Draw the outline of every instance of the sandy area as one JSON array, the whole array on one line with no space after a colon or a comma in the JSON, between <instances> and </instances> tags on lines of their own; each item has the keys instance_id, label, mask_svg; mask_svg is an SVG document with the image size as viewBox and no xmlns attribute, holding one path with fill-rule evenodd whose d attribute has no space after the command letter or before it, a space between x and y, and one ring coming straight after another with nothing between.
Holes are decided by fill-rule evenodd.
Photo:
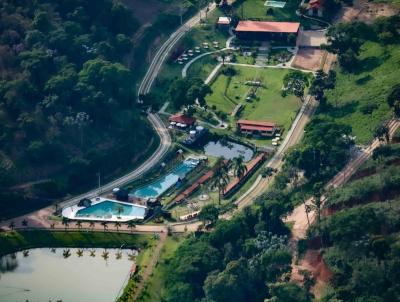
<instances>
[{"instance_id":1,"label":"sandy area","mask_svg":"<svg viewBox=\"0 0 400 302\"><path fill-rule=\"evenodd\" d=\"M303 49L299 49L298 53L296 55L292 64L292 67L309 70L315 71L319 69L320 69L322 59L323 55L323 51L319 49L309 48L305 48Z\"/></svg>"}]
</instances>

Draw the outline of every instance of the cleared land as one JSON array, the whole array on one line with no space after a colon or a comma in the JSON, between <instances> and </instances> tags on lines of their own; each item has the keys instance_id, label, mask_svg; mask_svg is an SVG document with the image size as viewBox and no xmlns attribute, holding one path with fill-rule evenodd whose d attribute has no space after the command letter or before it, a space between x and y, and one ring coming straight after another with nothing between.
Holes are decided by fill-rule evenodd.
<instances>
[{"instance_id":1,"label":"cleared land","mask_svg":"<svg viewBox=\"0 0 400 302\"><path fill-rule=\"evenodd\" d=\"M240 113L238 118L265 121L271 121L276 123L287 130L295 117L297 112L301 105L299 99L292 95L282 97L281 92L284 76L290 71L286 69L270 68L258 68L234 66L237 74L230 79L225 75L221 73L216 79L211 86L213 93L205 99L210 107L215 106L217 110L230 114L238 103L242 103L245 107ZM262 87L257 88L256 97L249 102L245 100L252 87L245 85L245 81L253 81L259 79L262 83Z\"/></svg>"},{"instance_id":2,"label":"cleared land","mask_svg":"<svg viewBox=\"0 0 400 302\"><path fill-rule=\"evenodd\" d=\"M338 71L337 76L337 83L335 89L327 92L328 103L331 107L326 115L335 118L336 121L350 125L353 129L353 133L357 138L357 143L365 144L373 138L374 129L385 120L391 117L391 111L387 104L386 99L391 88L394 85L399 82L400 54L400 48L396 45L382 46L376 43L368 42L363 45L359 60L359 69L354 73L343 73Z\"/></svg>"},{"instance_id":3,"label":"cleared land","mask_svg":"<svg viewBox=\"0 0 400 302\"><path fill-rule=\"evenodd\" d=\"M297 68L315 71L319 69L320 69L323 53L324 52L319 49L309 48L305 48L303 49L299 49L292 64L292 66Z\"/></svg>"}]
</instances>

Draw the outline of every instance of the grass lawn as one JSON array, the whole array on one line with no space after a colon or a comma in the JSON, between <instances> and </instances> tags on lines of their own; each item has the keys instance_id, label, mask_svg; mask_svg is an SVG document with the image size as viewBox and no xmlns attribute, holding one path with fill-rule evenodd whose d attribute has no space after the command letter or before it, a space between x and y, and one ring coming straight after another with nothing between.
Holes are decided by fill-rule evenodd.
<instances>
[{"instance_id":1,"label":"grass lawn","mask_svg":"<svg viewBox=\"0 0 400 302\"><path fill-rule=\"evenodd\" d=\"M267 9L271 8L264 5L266 1L262 0L249 0L241 1L239 0L234 3L234 7L238 16L242 19L249 19L268 21L282 21L301 22L305 28L309 28L312 26L320 25L318 22L300 17L296 15L296 11L298 8L301 1L297 0L288 0L284 8L272 8L273 13L272 15L267 15ZM242 11L243 13L243 18L242 17Z\"/></svg>"},{"instance_id":2,"label":"grass lawn","mask_svg":"<svg viewBox=\"0 0 400 302\"><path fill-rule=\"evenodd\" d=\"M155 302L162 301L161 297L163 293L162 290L164 287L164 282L168 277L166 274L166 266L168 261L172 256L175 251L179 245L184 239L183 237L169 236L166 241L164 247L163 247L157 264L152 274L148 280L143 291L141 296L136 300L142 302Z\"/></svg>"},{"instance_id":3,"label":"grass lawn","mask_svg":"<svg viewBox=\"0 0 400 302\"><path fill-rule=\"evenodd\" d=\"M295 96L291 95L284 97L281 96L281 89L283 81L283 77L289 72L285 69L267 68L258 68L235 66L237 73L230 81L226 75L220 74L211 86L213 93L206 98L208 105L229 114L233 111L237 103L241 103L245 106L238 117L244 119L275 122L286 130L289 129L301 104ZM256 98L247 103L246 99L247 95L251 88L251 86L244 85L244 81L255 80L261 80L263 87L258 88L256 94Z\"/></svg>"},{"instance_id":4,"label":"grass lawn","mask_svg":"<svg viewBox=\"0 0 400 302\"><path fill-rule=\"evenodd\" d=\"M187 76L190 77L197 77L203 79L201 80L206 80L209 75L212 71L218 64L218 60L214 57L219 54L217 53L215 54L211 54L201 58L193 63L188 69L187 72Z\"/></svg>"},{"instance_id":5,"label":"grass lawn","mask_svg":"<svg viewBox=\"0 0 400 302\"><path fill-rule=\"evenodd\" d=\"M90 247L117 248L122 246L123 244L125 248L143 248L153 244L152 237L151 235L142 235L121 233L95 232L90 232L83 231L79 232L49 231L15 231L9 232L0 233L0 256L21 250L30 248L49 247L81 247L79 248Z\"/></svg>"},{"instance_id":6,"label":"grass lawn","mask_svg":"<svg viewBox=\"0 0 400 302\"><path fill-rule=\"evenodd\" d=\"M357 73L346 74L337 70L337 83L335 88L331 91L327 91L327 98L331 108L326 115L335 118L336 121L350 125L353 129L353 133L357 138L356 142L360 144L364 144L370 141L373 137L374 129L385 120L391 117L390 109L386 103L386 99L391 88L395 84L399 82L400 55L400 49L398 45L388 46L382 46L376 43L371 42L367 42L362 48L360 56L360 69ZM375 109L370 113L362 113L367 106L375 106Z\"/></svg>"}]
</instances>

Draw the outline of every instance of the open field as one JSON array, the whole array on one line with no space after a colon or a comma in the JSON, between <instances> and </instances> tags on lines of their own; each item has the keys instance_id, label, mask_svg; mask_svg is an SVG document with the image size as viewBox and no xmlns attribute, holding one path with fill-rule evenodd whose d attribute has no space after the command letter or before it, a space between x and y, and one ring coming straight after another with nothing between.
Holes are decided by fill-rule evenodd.
<instances>
[{"instance_id":1,"label":"open field","mask_svg":"<svg viewBox=\"0 0 400 302\"><path fill-rule=\"evenodd\" d=\"M267 68L258 68L235 66L234 68L237 73L230 81L228 77L221 73L211 86L213 93L206 98L208 105L224 112L230 114L238 103L244 104L244 109L240 112L239 117L243 119L247 119L263 121L271 121L276 123L286 130L288 130L297 112L301 105L299 99L292 95L281 97L281 90L284 76L289 72L287 69ZM256 97L249 102L245 100L252 86L244 85L245 81L260 80L262 83L262 87L258 88L256 93Z\"/></svg>"},{"instance_id":2,"label":"open field","mask_svg":"<svg viewBox=\"0 0 400 302\"><path fill-rule=\"evenodd\" d=\"M268 21L282 21L301 22L304 28L308 28L315 27L319 27L320 23L309 19L302 18L296 15L296 11L298 8L301 1L293 0L287 1L284 8L273 8L264 6L265 1L259 0L247 0L245 1L236 1L233 5L237 15L242 19L250 19ZM267 8L268 10L272 9L273 14L267 14Z\"/></svg>"},{"instance_id":3,"label":"open field","mask_svg":"<svg viewBox=\"0 0 400 302\"><path fill-rule=\"evenodd\" d=\"M0 255L8 254L14 252L30 248L47 247L81 247L79 248L90 247L119 248L124 244L124 248L142 248L152 244L151 235L141 235L121 233L120 234L116 233L77 231L72 232L54 231L14 231L12 232L0 233Z\"/></svg>"},{"instance_id":4,"label":"open field","mask_svg":"<svg viewBox=\"0 0 400 302\"><path fill-rule=\"evenodd\" d=\"M400 55L400 50L397 45L387 46L382 46L372 42L367 42L362 48L360 59L360 67L358 71L350 74L346 74L338 71L337 78L337 83L335 89L327 92L328 103L331 107L326 115L335 118L336 121L350 125L353 129L353 134L357 137L356 142L360 144L365 144L373 138L374 129L385 120L392 116L386 101L390 88L399 81ZM366 110L369 106L373 110Z\"/></svg>"}]
</instances>

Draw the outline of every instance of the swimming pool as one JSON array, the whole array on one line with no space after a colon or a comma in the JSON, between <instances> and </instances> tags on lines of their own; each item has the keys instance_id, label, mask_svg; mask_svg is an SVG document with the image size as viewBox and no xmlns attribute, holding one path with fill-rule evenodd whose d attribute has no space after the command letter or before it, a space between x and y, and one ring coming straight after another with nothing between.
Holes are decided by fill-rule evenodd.
<instances>
[{"instance_id":1,"label":"swimming pool","mask_svg":"<svg viewBox=\"0 0 400 302\"><path fill-rule=\"evenodd\" d=\"M117 202L109 200L105 200L98 203L83 209L78 210L75 217L82 217L93 216L100 217L121 216L126 216L135 217L143 219L145 215L145 207L139 206L133 204L129 204Z\"/></svg>"},{"instance_id":2,"label":"swimming pool","mask_svg":"<svg viewBox=\"0 0 400 302\"><path fill-rule=\"evenodd\" d=\"M265 6L269 7L273 7L282 8L285 6L286 2L278 1L271 1L267 0L265 3Z\"/></svg>"},{"instance_id":3,"label":"swimming pool","mask_svg":"<svg viewBox=\"0 0 400 302\"><path fill-rule=\"evenodd\" d=\"M146 215L147 211L147 207L140 205L128 203L101 197L98 197L91 200L92 204L87 207L83 207L78 205L68 206L62 210L62 216L71 219L79 220L96 221L117 221L124 222L135 219L144 219Z\"/></svg>"},{"instance_id":4,"label":"swimming pool","mask_svg":"<svg viewBox=\"0 0 400 302\"><path fill-rule=\"evenodd\" d=\"M129 195L136 198L147 199L154 199L161 195L178 182L179 179L182 179L192 170L199 164L199 160L194 158L187 159L177 166L170 172L166 175L159 178L155 181L143 187L136 190Z\"/></svg>"}]
</instances>

